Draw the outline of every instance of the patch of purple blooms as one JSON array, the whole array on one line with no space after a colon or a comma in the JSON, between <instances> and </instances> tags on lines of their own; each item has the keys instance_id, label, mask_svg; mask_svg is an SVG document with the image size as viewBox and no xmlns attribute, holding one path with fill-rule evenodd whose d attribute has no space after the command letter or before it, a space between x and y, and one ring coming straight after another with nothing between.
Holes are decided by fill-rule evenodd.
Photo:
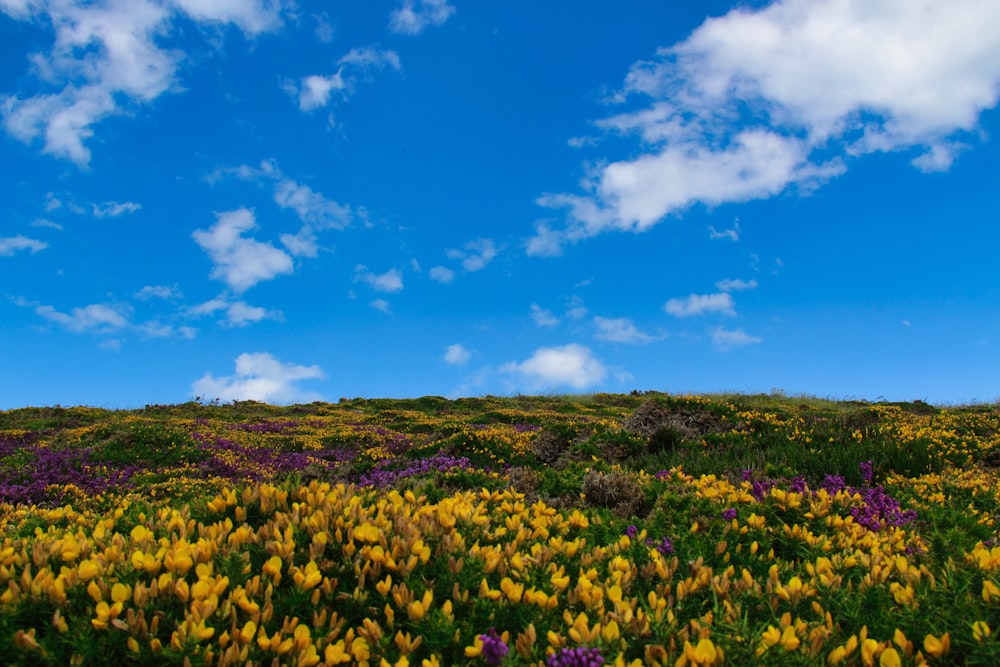
<instances>
[{"instance_id":1,"label":"patch of purple blooms","mask_svg":"<svg viewBox=\"0 0 1000 667\"><path fill-rule=\"evenodd\" d=\"M625 535L634 540L638 533L638 528L633 524L626 527L625 531Z\"/></svg>"},{"instance_id":2,"label":"patch of purple blooms","mask_svg":"<svg viewBox=\"0 0 1000 667\"><path fill-rule=\"evenodd\" d=\"M483 644L482 649L482 656L485 660L486 664L496 666L501 664L504 657L509 653L509 648L494 628L490 628L487 633L478 635Z\"/></svg>"},{"instance_id":3,"label":"patch of purple blooms","mask_svg":"<svg viewBox=\"0 0 1000 667\"><path fill-rule=\"evenodd\" d=\"M737 512L736 508L731 507L722 511L721 516L726 521L731 521L737 517Z\"/></svg>"},{"instance_id":4,"label":"patch of purple blooms","mask_svg":"<svg viewBox=\"0 0 1000 667\"><path fill-rule=\"evenodd\" d=\"M283 422L240 423L227 425L228 429L257 433L282 433L287 430L296 428L300 425L298 421L287 421Z\"/></svg>"},{"instance_id":5,"label":"patch of purple blooms","mask_svg":"<svg viewBox=\"0 0 1000 667\"><path fill-rule=\"evenodd\" d=\"M131 488L130 479L142 470L136 466L128 466L112 469L89 459L92 448L54 449L50 447L5 440L0 445L4 459L16 453L24 453L26 461L14 471L8 472L0 485L0 502L34 504L46 502L59 502L65 497L65 487L71 485L92 496L113 489Z\"/></svg>"},{"instance_id":6,"label":"patch of purple blooms","mask_svg":"<svg viewBox=\"0 0 1000 667\"><path fill-rule=\"evenodd\" d=\"M866 461L859 464L864 484L862 487L852 487L847 485L843 477L836 475L826 475L821 487L832 495L843 490L850 494L859 494L862 499L862 504L851 508L850 514L856 522L872 531L879 531L884 525L900 527L911 523L917 516L914 510L902 510L898 501L887 494L883 488L869 486L873 478L872 461Z\"/></svg>"},{"instance_id":7,"label":"patch of purple blooms","mask_svg":"<svg viewBox=\"0 0 1000 667\"><path fill-rule=\"evenodd\" d=\"M576 647L572 648L564 648L549 656L546 661L547 667L603 667L605 660L601 654L599 649L588 647Z\"/></svg>"},{"instance_id":8,"label":"patch of purple blooms","mask_svg":"<svg viewBox=\"0 0 1000 667\"><path fill-rule=\"evenodd\" d=\"M359 485L365 486L386 487L403 478L415 476L432 472L446 472L454 469L465 470L472 469L472 465L468 458L449 456L438 453L425 459L413 461L403 468L395 468L391 467L398 465L398 461L381 461L371 470L361 475L357 481Z\"/></svg>"},{"instance_id":9,"label":"patch of purple blooms","mask_svg":"<svg viewBox=\"0 0 1000 667\"><path fill-rule=\"evenodd\" d=\"M747 469L742 470L742 479L751 483L751 493L758 502L762 501L770 495L771 489L775 486L775 482L768 480L759 480L754 475L753 470Z\"/></svg>"}]
</instances>

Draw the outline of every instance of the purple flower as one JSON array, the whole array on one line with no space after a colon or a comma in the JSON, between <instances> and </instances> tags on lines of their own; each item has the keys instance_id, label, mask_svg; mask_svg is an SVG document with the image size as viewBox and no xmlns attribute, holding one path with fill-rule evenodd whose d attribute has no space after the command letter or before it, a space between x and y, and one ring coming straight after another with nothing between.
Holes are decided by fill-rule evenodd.
<instances>
[{"instance_id":1,"label":"purple flower","mask_svg":"<svg viewBox=\"0 0 1000 667\"><path fill-rule=\"evenodd\" d=\"M658 545L655 546L656 550L665 556L674 552L674 547L672 541L667 537L663 537ZM649 539L646 544L650 545L655 544L654 540Z\"/></svg>"},{"instance_id":2,"label":"purple flower","mask_svg":"<svg viewBox=\"0 0 1000 667\"><path fill-rule=\"evenodd\" d=\"M635 539L638 533L638 528L634 525L629 525L625 530L625 534L631 539Z\"/></svg>"},{"instance_id":3,"label":"purple flower","mask_svg":"<svg viewBox=\"0 0 1000 667\"><path fill-rule=\"evenodd\" d=\"M547 667L601 667L605 665L605 661L598 648L576 647L574 648L564 648L549 656L546 662Z\"/></svg>"},{"instance_id":4,"label":"purple flower","mask_svg":"<svg viewBox=\"0 0 1000 667\"><path fill-rule=\"evenodd\" d=\"M870 460L858 464L861 471L863 482L866 484L871 484L873 477L872 461Z\"/></svg>"},{"instance_id":5,"label":"purple flower","mask_svg":"<svg viewBox=\"0 0 1000 667\"><path fill-rule=\"evenodd\" d=\"M497 633L494 628L490 628L487 633L479 635L479 639L483 642L482 655L488 665L500 665L504 657L509 653L509 647Z\"/></svg>"},{"instance_id":6,"label":"purple flower","mask_svg":"<svg viewBox=\"0 0 1000 667\"><path fill-rule=\"evenodd\" d=\"M731 521L737 517L737 510L734 508L727 508L721 514L722 518L726 521Z\"/></svg>"}]
</instances>

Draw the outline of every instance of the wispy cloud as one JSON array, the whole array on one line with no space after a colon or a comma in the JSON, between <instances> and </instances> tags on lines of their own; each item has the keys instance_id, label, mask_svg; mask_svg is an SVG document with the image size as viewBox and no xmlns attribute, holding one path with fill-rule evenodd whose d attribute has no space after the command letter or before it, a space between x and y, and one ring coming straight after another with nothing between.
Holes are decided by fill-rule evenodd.
<instances>
[{"instance_id":1,"label":"wispy cloud","mask_svg":"<svg viewBox=\"0 0 1000 667\"><path fill-rule=\"evenodd\" d=\"M368 304L373 309L388 315L392 315L391 304L384 299L375 299Z\"/></svg>"},{"instance_id":2,"label":"wispy cloud","mask_svg":"<svg viewBox=\"0 0 1000 667\"><path fill-rule=\"evenodd\" d=\"M758 285L757 281L753 279L746 281L738 279L724 279L715 283L716 288L723 292L742 291L751 290L755 289Z\"/></svg>"},{"instance_id":3,"label":"wispy cloud","mask_svg":"<svg viewBox=\"0 0 1000 667\"><path fill-rule=\"evenodd\" d=\"M760 337L749 335L741 329L729 330L719 327L711 329L710 333L714 346L721 351L727 351L739 347L743 347L748 345L761 343L763 339Z\"/></svg>"},{"instance_id":4,"label":"wispy cloud","mask_svg":"<svg viewBox=\"0 0 1000 667\"><path fill-rule=\"evenodd\" d=\"M338 70L329 74L315 74L302 77L298 83L286 81L282 84L285 91L297 98L300 111L310 112L330 105L336 92L345 101L354 91L357 83L362 80L370 80L373 73L388 68L399 72L403 66L396 51L383 50L371 46L353 49L337 61Z\"/></svg>"},{"instance_id":5,"label":"wispy cloud","mask_svg":"<svg viewBox=\"0 0 1000 667\"><path fill-rule=\"evenodd\" d=\"M223 401L250 400L281 404L316 401L322 398L319 394L301 389L299 384L304 381L324 378L325 374L318 365L305 366L282 362L266 352L240 354L235 361L235 374L216 378L209 372L192 384L191 390L194 395L206 400L218 399Z\"/></svg>"},{"instance_id":6,"label":"wispy cloud","mask_svg":"<svg viewBox=\"0 0 1000 667\"><path fill-rule=\"evenodd\" d=\"M692 294L687 297L670 299L664 306L664 311L676 317L688 317L712 313L717 313L729 316L735 316L734 302L730 294L725 292L703 295L697 294Z\"/></svg>"},{"instance_id":7,"label":"wispy cloud","mask_svg":"<svg viewBox=\"0 0 1000 667\"><path fill-rule=\"evenodd\" d=\"M453 366L463 366L471 359L471 352L461 344L456 343L448 346L445 350L443 358L446 363Z\"/></svg>"},{"instance_id":8,"label":"wispy cloud","mask_svg":"<svg viewBox=\"0 0 1000 667\"><path fill-rule=\"evenodd\" d=\"M446 255L449 259L460 260L464 271L473 272L483 269L496 257L498 250L494 241L487 238L479 238L465 244L462 249L450 249L446 251Z\"/></svg>"},{"instance_id":9,"label":"wispy cloud","mask_svg":"<svg viewBox=\"0 0 1000 667\"><path fill-rule=\"evenodd\" d=\"M239 25L248 36L279 27L281 3L250 0L243 2L219 2L212 0L175 0L171 3L142 0L108 3L97 3L75 0L23 2L9 0L0 4L0 10L16 20L31 21L44 29L50 25L55 34L51 49L31 55L33 68L46 91L28 96L9 95L0 97L0 115L7 133L26 144L43 137L44 152L73 161L82 168L89 164L91 153L85 142L93 136L95 125L107 118L121 113L124 104L148 104L166 92L180 89L176 74L185 57L181 51L159 47L157 39L173 31L178 17L185 16L197 22Z\"/></svg>"},{"instance_id":10,"label":"wispy cloud","mask_svg":"<svg viewBox=\"0 0 1000 667\"><path fill-rule=\"evenodd\" d=\"M540 391L565 386L578 390L596 387L607 377L608 371L602 362L593 356L589 348L575 343L559 347L538 348L530 358L521 362L511 362L503 365L499 371L512 377L517 385L525 387L528 391Z\"/></svg>"},{"instance_id":11,"label":"wispy cloud","mask_svg":"<svg viewBox=\"0 0 1000 667\"><path fill-rule=\"evenodd\" d=\"M221 313L224 317L218 321L218 325L228 328L241 328L265 320L282 321L284 317L281 311L250 305L242 300L232 301L226 292L216 297L185 309L184 314L189 317L205 317Z\"/></svg>"},{"instance_id":12,"label":"wispy cloud","mask_svg":"<svg viewBox=\"0 0 1000 667\"><path fill-rule=\"evenodd\" d=\"M92 209L93 215L97 218L114 217L135 212L142 208L140 204L133 202L117 202L113 201L100 204L93 204Z\"/></svg>"},{"instance_id":13,"label":"wispy cloud","mask_svg":"<svg viewBox=\"0 0 1000 667\"><path fill-rule=\"evenodd\" d=\"M448 268L440 266L435 266L430 269L428 273L429 277L434 280L443 284L447 284L453 281L455 276L455 272Z\"/></svg>"},{"instance_id":14,"label":"wispy cloud","mask_svg":"<svg viewBox=\"0 0 1000 667\"><path fill-rule=\"evenodd\" d=\"M739 241L741 232L739 222L737 219L734 224L733 228L729 229L718 230L713 226L708 226L709 234L709 238L714 240L723 239L735 242Z\"/></svg>"},{"instance_id":15,"label":"wispy cloud","mask_svg":"<svg viewBox=\"0 0 1000 667\"><path fill-rule=\"evenodd\" d=\"M808 192L846 170L847 159L881 151L919 151L912 164L925 171L946 169L975 134L981 112L996 105L1000 89L1000 6L991 0L971 0L959 4L913 4L875 0L864 3L818 3L811 0L778 0L761 9L738 8L721 17L708 19L685 40L657 52L655 58L633 64L616 102L640 100L644 106L605 119L598 124L608 132L638 136L642 151L626 160L604 160L584 195L557 194L540 197L539 205L567 210L564 229L540 226L528 246L532 254L555 254L564 245L611 230L645 231L666 217L699 203L711 206L771 197L792 188ZM712 233L718 238L738 239L738 229Z\"/></svg>"},{"instance_id":16,"label":"wispy cloud","mask_svg":"<svg viewBox=\"0 0 1000 667\"><path fill-rule=\"evenodd\" d=\"M196 230L192 235L195 241L210 257L215 265L210 274L212 278L222 280L236 292L240 293L259 283L293 271L293 262L288 254L268 243L263 243L243 235L257 228L253 212L245 208L216 214L216 223L206 230Z\"/></svg>"},{"instance_id":17,"label":"wispy cloud","mask_svg":"<svg viewBox=\"0 0 1000 667\"><path fill-rule=\"evenodd\" d=\"M129 324L130 313L128 308L119 304L92 304L82 307L73 308L69 313L62 312L50 305L27 301L23 299L15 299L15 303L20 306L33 308L36 314L74 333L88 333L107 334L126 328Z\"/></svg>"},{"instance_id":18,"label":"wispy cloud","mask_svg":"<svg viewBox=\"0 0 1000 667\"><path fill-rule=\"evenodd\" d=\"M27 250L34 254L48 247L49 244L38 240L29 238L22 235L0 238L0 256L12 256L16 252L22 250Z\"/></svg>"},{"instance_id":19,"label":"wispy cloud","mask_svg":"<svg viewBox=\"0 0 1000 667\"><path fill-rule=\"evenodd\" d=\"M554 315L552 311L548 309L544 309L534 303L530 305L532 318L537 325L543 327L555 327L560 323L560 319Z\"/></svg>"},{"instance_id":20,"label":"wispy cloud","mask_svg":"<svg viewBox=\"0 0 1000 667\"><path fill-rule=\"evenodd\" d=\"M593 319L596 328L595 339L626 344L644 344L655 340L655 338L639 330L629 318L605 318L597 316Z\"/></svg>"},{"instance_id":21,"label":"wispy cloud","mask_svg":"<svg viewBox=\"0 0 1000 667\"><path fill-rule=\"evenodd\" d=\"M172 286L152 285L145 286L138 291L134 293L134 297L142 301L147 301L153 299L172 300L181 299L183 295L176 284Z\"/></svg>"},{"instance_id":22,"label":"wispy cloud","mask_svg":"<svg viewBox=\"0 0 1000 667\"><path fill-rule=\"evenodd\" d=\"M404 287L402 273L397 269L393 268L381 274L376 274L368 270L366 266L362 265L357 265L355 269L355 280L366 284L376 291L393 293L401 291Z\"/></svg>"},{"instance_id":23,"label":"wispy cloud","mask_svg":"<svg viewBox=\"0 0 1000 667\"><path fill-rule=\"evenodd\" d=\"M414 35L419 34L429 27L443 25L456 10L447 0L403 0L402 5L391 12L389 27L393 32Z\"/></svg>"}]
</instances>

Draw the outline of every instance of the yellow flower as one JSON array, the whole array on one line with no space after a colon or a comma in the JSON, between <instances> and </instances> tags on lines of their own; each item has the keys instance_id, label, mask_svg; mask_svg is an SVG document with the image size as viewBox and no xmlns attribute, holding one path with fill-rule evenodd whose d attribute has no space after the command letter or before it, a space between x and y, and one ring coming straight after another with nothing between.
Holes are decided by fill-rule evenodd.
<instances>
[{"instance_id":1,"label":"yellow flower","mask_svg":"<svg viewBox=\"0 0 1000 667\"><path fill-rule=\"evenodd\" d=\"M978 642L982 642L991 635L991 630L988 624L983 621L976 621L972 626L974 639Z\"/></svg>"},{"instance_id":2,"label":"yellow flower","mask_svg":"<svg viewBox=\"0 0 1000 667\"><path fill-rule=\"evenodd\" d=\"M985 602L990 603L996 599L1000 599L1000 588L996 584L989 580L984 580L982 590L982 597Z\"/></svg>"},{"instance_id":3,"label":"yellow flower","mask_svg":"<svg viewBox=\"0 0 1000 667\"><path fill-rule=\"evenodd\" d=\"M902 662L900 656L894 647L888 647L881 654L879 660L880 667L901 667Z\"/></svg>"},{"instance_id":4,"label":"yellow flower","mask_svg":"<svg viewBox=\"0 0 1000 667\"><path fill-rule=\"evenodd\" d=\"M98 563L95 561L90 559L86 559L81 561L78 567L78 574L81 581L87 581L95 577L101 572Z\"/></svg>"},{"instance_id":5,"label":"yellow flower","mask_svg":"<svg viewBox=\"0 0 1000 667\"><path fill-rule=\"evenodd\" d=\"M940 639L930 634L927 635L924 640L924 648L927 653L936 658L940 658L950 650L950 636L947 632L942 635Z\"/></svg>"}]
</instances>

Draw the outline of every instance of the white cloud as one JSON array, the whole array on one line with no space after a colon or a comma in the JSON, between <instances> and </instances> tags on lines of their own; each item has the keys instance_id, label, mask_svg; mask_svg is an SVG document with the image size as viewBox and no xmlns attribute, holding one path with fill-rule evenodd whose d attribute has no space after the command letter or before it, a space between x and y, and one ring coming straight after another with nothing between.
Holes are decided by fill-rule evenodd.
<instances>
[{"instance_id":1,"label":"white cloud","mask_svg":"<svg viewBox=\"0 0 1000 667\"><path fill-rule=\"evenodd\" d=\"M519 363L511 362L502 366L500 371L515 377L518 384L526 386L530 392L563 386L568 386L577 390L592 388L600 384L607 375L607 370L603 364L591 354L590 349L574 343L564 346L538 349L529 359Z\"/></svg>"},{"instance_id":2,"label":"white cloud","mask_svg":"<svg viewBox=\"0 0 1000 667\"><path fill-rule=\"evenodd\" d=\"M48 305L39 305L35 306L35 312L42 317L58 324L71 331L78 333L90 332L97 333L109 333L123 328L128 325L127 313L122 306L102 304L93 304L80 308L73 308L70 313L63 313Z\"/></svg>"},{"instance_id":3,"label":"white cloud","mask_svg":"<svg viewBox=\"0 0 1000 667\"><path fill-rule=\"evenodd\" d=\"M525 245L527 256L549 257L560 256L563 252L563 246L566 240L563 232L552 230L547 223L541 222L536 225L536 231L535 236L529 238Z\"/></svg>"},{"instance_id":4,"label":"white cloud","mask_svg":"<svg viewBox=\"0 0 1000 667\"><path fill-rule=\"evenodd\" d=\"M49 244L38 240L29 238L22 235L0 238L0 256L12 256L16 251L23 250L28 250L33 254L47 248Z\"/></svg>"},{"instance_id":5,"label":"white cloud","mask_svg":"<svg viewBox=\"0 0 1000 667\"><path fill-rule=\"evenodd\" d=\"M305 366L283 363L266 352L240 354L235 361L235 375L216 378L209 373L193 383L191 389L193 394L207 400L218 399L223 401L250 400L281 404L316 401L321 398L318 394L302 390L297 384L305 380L322 379L325 375L319 366Z\"/></svg>"},{"instance_id":6,"label":"white cloud","mask_svg":"<svg viewBox=\"0 0 1000 667\"><path fill-rule=\"evenodd\" d=\"M710 313L718 313L730 316L735 316L733 299L729 293L723 292L706 295L692 294L685 298L672 298L664 306L664 311L676 317L684 317L695 316Z\"/></svg>"},{"instance_id":7,"label":"white cloud","mask_svg":"<svg viewBox=\"0 0 1000 667\"><path fill-rule=\"evenodd\" d=\"M297 90L300 110L305 111L310 111L329 105L332 91L343 91L346 87L346 83L339 72L327 76L311 75L302 78L300 86Z\"/></svg>"},{"instance_id":8,"label":"white cloud","mask_svg":"<svg viewBox=\"0 0 1000 667\"><path fill-rule=\"evenodd\" d=\"M97 218L112 217L116 217L123 214L132 213L141 209L141 205L133 202L107 202L103 204L92 204L93 215Z\"/></svg>"},{"instance_id":9,"label":"white cloud","mask_svg":"<svg viewBox=\"0 0 1000 667\"><path fill-rule=\"evenodd\" d=\"M252 306L243 301L236 301L228 306L226 310L226 319L223 323L228 326L233 327L243 327L253 323L259 322L265 319L279 320L283 319L283 314L279 311L270 310L260 307Z\"/></svg>"},{"instance_id":10,"label":"white cloud","mask_svg":"<svg viewBox=\"0 0 1000 667\"><path fill-rule=\"evenodd\" d=\"M738 279L724 279L715 283L716 288L723 292L742 291L755 289L758 285L757 281L753 279L746 281Z\"/></svg>"},{"instance_id":11,"label":"white cloud","mask_svg":"<svg viewBox=\"0 0 1000 667\"><path fill-rule=\"evenodd\" d=\"M274 201L282 208L292 210L303 224L296 234L283 234L279 237L282 244L293 256L315 258L319 254L319 242L317 232L329 230L342 230L350 224L353 214L350 206L341 204L284 175L273 160L262 160L258 168L245 164L235 167L218 168L205 179L213 184L225 176L230 176L264 185L273 185Z\"/></svg>"},{"instance_id":12,"label":"white cloud","mask_svg":"<svg viewBox=\"0 0 1000 667\"><path fill-rule=\"evenodd\" d=\"M448 3L448 0L403 0L402 5L391 13L389 27L393 32L413 35L420 34L426 27L443 25L455 11L454 7Z\"/></svg>"},{"instance_id":13,"label":"white cloud","mask_svg":"<svg viewBox=\"0 0 1000 667\"><path fill-rule=\"evenodd\" d=\"M59 224L49 220L43 218L39 218L30 223L32 227L42 227L54 229L59 231L63 230L63 226Z\"/></svg>"},{"instance_id":14,"label":"white cloud","mask_svg":"<svg viewBox=\"0 0 1000 667\"><path fill-rule=\"evenodd\" d=\"M257 228L253 212L245 208L216 214L217 222L207 230L196 230L192 235L197 244L207 252L215 264L210 275L227 283L237 293L242 292L258 283L293 271L292 259L288 254L268 243L263 243L242 235Z\"/></svg>"},{"instance_id":15,"label":"white cloud","mask_svg":"<svg viewBox=\"0 0 1000 667\"><path fill-rule=\"evenodd\" d=\"M249 36L279 29L283 22L281 16L282 2L278 0L171 0L196 21L220 23L231 23L240 27Z\"/></svg>"},{"instance_id":16,"label":"white cloud","mask_svg":"<svg viewBox=\"0 0 1000 667\"><path fill-rule=\"evenodd\" d=\"M638 329L629 318L604 318L599 316L594 318L594 323L597 329L595 338L606 341L629 344L647 343L655 339Z\"/></svg>"},{"instance_id":17,"label":"white cloud","mask_svg":"<svg viewBox=\"0 0 1000 667\"><path fill-rule=\"evenodd\" d=\"M435 266L430 269L428 273L429 277L434 280L443 284L447 284L452 282L455 276L455 272L445 267L439 266Z\"/></svg>"},{"instance_id":18,"label":"white cloud","mask_svg":"<svg viewBox=\"0 0 1000 667\"><path fill-rule=\"evenodd\" d=\"M275 202L284 208L291 208L303 223L307 224L312 228L323 230L328 229L342 229L349 223L351 216L350 208L327 198L305 185L300 184L290 178L280 177L275 185L274 196Z\"/></svg>"},{"instance_id":19,"label":"white cloud","mask_svg":"<svg viewBox=\"0 0 1000 667\"><path fill-rule=\"evenodd\" d=\"M531 308L532 318L538 326L545 327L554 327L558 325L560 321L550 310L542 308L536 304L532 303Z\"/></svg>"},{"instance_id":20,"label":"white cloud","mask_svg":"<svg viewBox=\"0 0 1000 667\"><path fill-rule=\"evenodd\" d=\"M731 240L735 242L739 241L740 235L740 227L738 219L734 224L734 228L730 229L716 230L715 226L709 226L709 238L714 240L721 239Z\"/></svg>"},{"instance_id":21,"label":"white cloud","mask_svg":"<svg viewBox=\"0 0 1000 667\"><path fill-rule=\"evenodd\" d=\"M465 271L470 272L478 271L484 268L496 257L498 250L494 241L487 238L479 238L465 244L462 249L450 249L445 252L449 259L460 260Z\"/></svg>"},{"instance_id":22,"label":"white cloud","mask_svg":"<svg viewBox=\"0 0 1000 667\"><path fill-rule=\"evenodd\" d=\"M391 306L389 302L383 299L376 299L369 303L369 306L373 309L388 315L391 315Z\"/></svg>"},{"instance_id":23,"label":"white cloud","mask_svg":"<svg viewBox=\"0 0 1000 667\"><path fill-rule=\"evenodd\" d=\"M740 329L734 330L727 330L720 327L711 329L710 333L714 346L721 351L727 351L731 349L759 343L763 340L761 337L751 336Z\"/></svg>"},{"instance_id":24,"label":"white cloud","mask_svg":"<svg viewBox=\"0 0 1000 667\"><path fill-rule=\"evenodd\" d=\"M38 26L51 26L55 33L51 49L30 55L32 66L39 79L50 91L25 97L14 95L0 97L0 115L7 133L26 144L40 138L44 139L44 152L73 161L83 169L89 164L91 154L85 143L94 133L93 126L106 118L122 113L123 105L149 103L167 91L178 90L177 71L185 55L180 50L160 48L157 39L173 31L177 17L183 12L196 21L235 23L249 34L279 26L279 3L253 0L175 0L171 3L148 0L109 0L100 3L81 0L6 0L0 4L0 10L17 20L31 21Z\"/></svg>"},{"instance_id":25,"label":"white cloud","mask_svg":"<svg viewBox=\"0 0 1000 667\"><path fill-rule=\"evenodd\" d=\"M300 110L308 112L330 105L334 91L346 100L351 95L358 79L370 80L373 72L388 68L397 71L401 71L401 63L397 53L390 50L381 50L373 47L353 48L338 61L339 68L336 72L326 75L316 74L302 77L297 85L294 81L285 81L282 87L291 95L297 95Z\"/></svg>"},{"instance_id":26,"label":"white cloud","mask_svg":"<svg viewBox=\"0 0 1000 667\"><path fill-rule=\"evenodd\" d=\"M996 105L1000 89L1000 6L992 0L960 0L950 3L916 3L905 0L831 1L779 0L759 10L740 7L719 18L708 19L684 41L658 51L655 59L634 64L616 101L643 99L644 106L600 121L605 130L639 136L643 149L636 158L606 161L597 172L586 196L546 195L538 200L544 206L568 209L565 230L541 228L533 249L549 249L610 230L642 231L695 204L716 205L771 197L792 188L809 191L846 170L846 159L877 151L920 150L913 164L924 171L947 169L963 146L956 138L974 138L981 112ZM712 231L712 237L738 239L738 230Z\"/></svg>"},{"instance_id":27,"label":"white cloud","mask_svg":"<svg viewBox=\"0 0 1000 667\"><path fill-rule=\"evenodd\" d=\"M183 297L177 285L172 286L148 285L134 293L135 298L144 301L152 299L157 299L170 300L179 299Z\"/></svg>"},{"instance_id":28,"label":"white cloud","mask_svg":"<svg viewBox=\"0 0 1000 667\"><path fill-rule=\"evenodd\" d=\"M471 359L471 354L463 345L455 343L446 348L444 356L444 360L447 364L455 366L461 366L467 363Z\"/></svg>"},{"instance_id":29,"label":"white cloud","mask_svg":"<svg viewBox=\"0 0 1000 667\"><path fill-rule=\"evenodd\" d=\"M375 274L371 272L363 265L358 265L355 270L355 280L368 284L373 290L392 293L401 291L404 286L401 272L397 269L393 268L382 274Z\"/></svg>"}]
</instances>

